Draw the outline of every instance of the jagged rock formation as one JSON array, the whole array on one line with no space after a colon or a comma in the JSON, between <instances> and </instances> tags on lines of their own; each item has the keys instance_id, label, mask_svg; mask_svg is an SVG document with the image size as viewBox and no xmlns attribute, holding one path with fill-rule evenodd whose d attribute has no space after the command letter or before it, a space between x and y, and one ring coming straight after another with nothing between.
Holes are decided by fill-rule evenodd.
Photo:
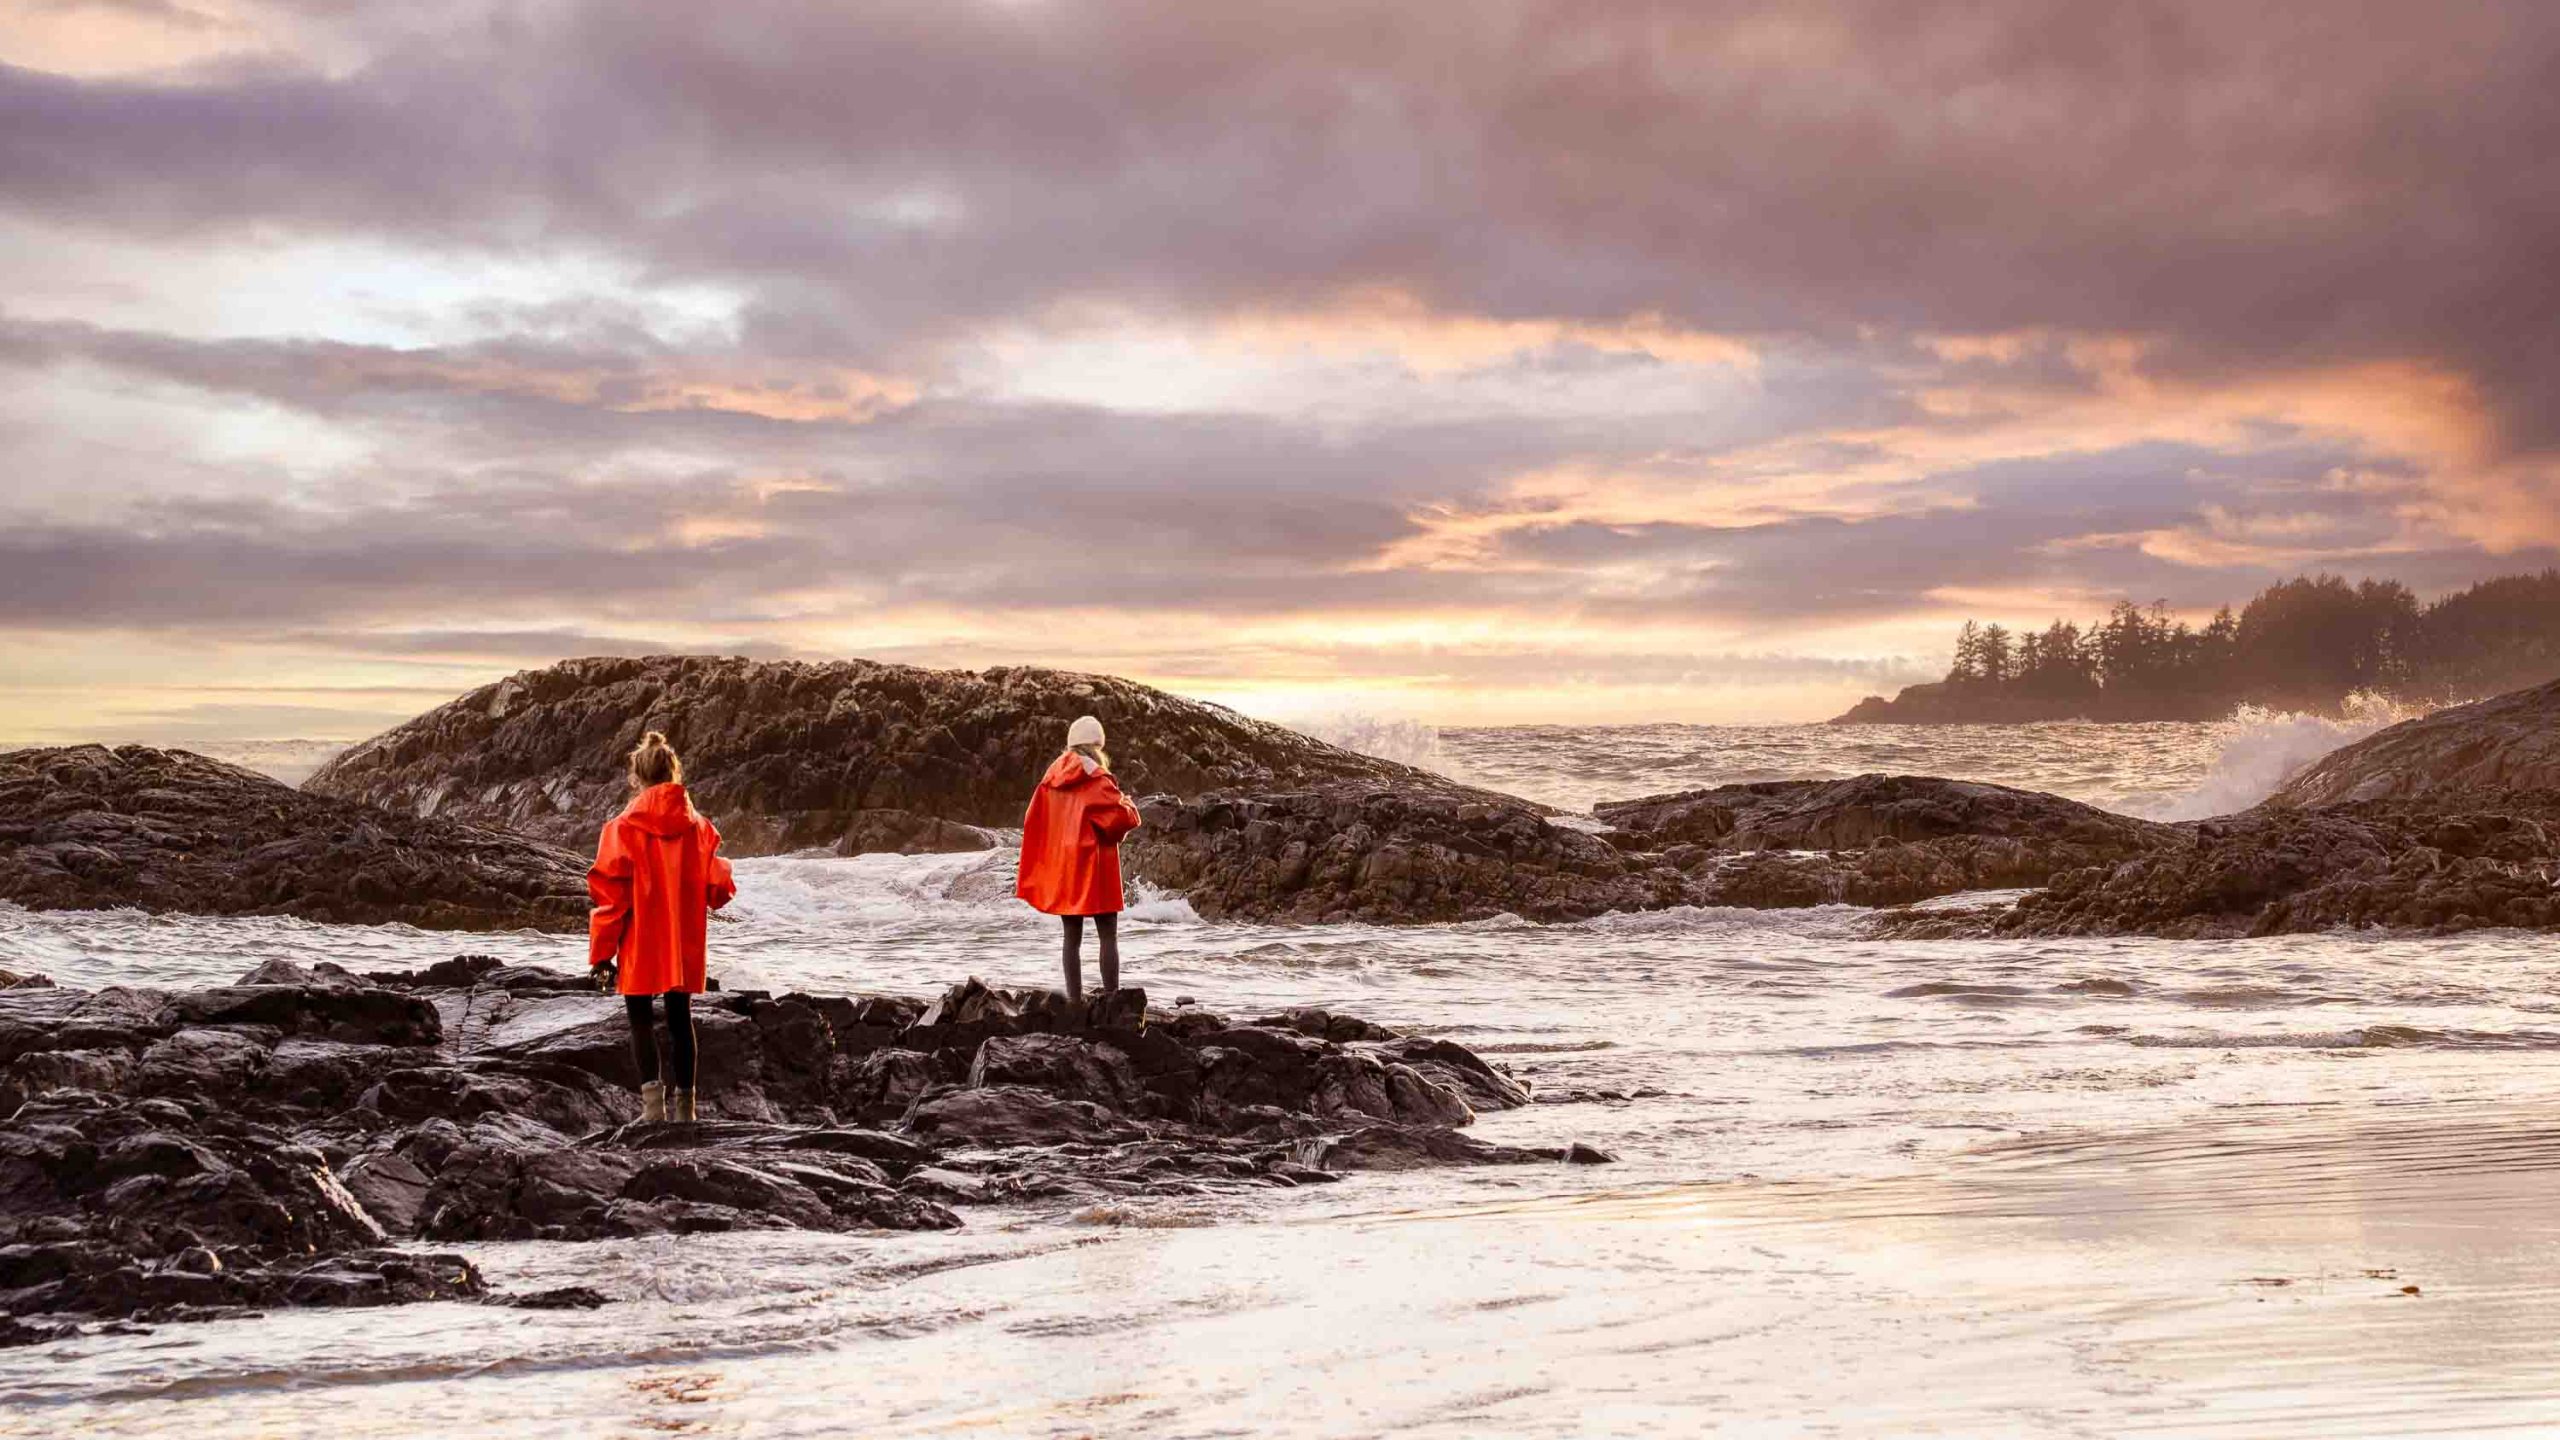
<instances>
[{"instance_id":1,"label":"jagged rock formation","mask_svg":"<svg viewBox=\"0 0 2560 1440\"><path fill-rule=\"evenodd\" d=\"M2286 782L2267 802L2271 806L2306 807L2385 799L2420 801L2444 811L2492 807L2524 792L2560 792L2560 680L2544 685L2446 709L2393 726L2331 753Z\"/></svg>"},{"instance_id":2,"label":"jagged rock formation","mask_svg":"<svg viewBox=\"0 0 2560 1440\"><path fill-rule=\"evenodd\" d=\"M1864 848L1886 841L1915 844L1961 837L2017 839L2065 845L2093 854L2132 854L2159 843L2169 834L2166 826L2116 814L2053 795L1985 783L1903 775L1868 774L1844 780L1751 782L1597 805L1593 814L1613 827L1625 843L1657 850L1688 843L1737 850L1827 850Z\"/></svg>"},{"instance_id":3,"label":"jagged rock formation","mask_svg":"<svg viewBox=\"0 0 2560 1440\"><path fill-rule=\"evenodd\" d=\"M2172 938L2212 938L2369 928L2444 933L2489 927L2560 930L2560 729L2560 685L2550 685L2440 712L2378 733L2315 764L2260 806L2239 814L2148 829L2153 841L2128 854L2056 866L2048 884L2010 905L1881 917L1880 932L1907 936L2136 934ZM2059 859L2063 845L2040 847Z\"/></svg>"},{"instance_id":4,"label":"jagged rock formation","mask_svg":"<svg viewBox=\"0 0 2560 1440\"><path fill-rule=\"evenodd\" d=\"M765 1228L918 1230L959 1225L948 1203L1198 1192L1317 1184L1352 1169L1457 1163L1599 1162L1598 1151L1499 1147L1459 1133L1478 1113L1527 1103L1527 1088L1462 1047L1308 1009L1241 1024L1199 1009L1151 1010L1136 990L1073 1005L1051 992L1002 992L971 981L934 1000L714 994L700 1004L703 1122L642 1125L618 999L591 993L583 977L460 956L422 972L368 974L271 962L232 986L188 992L19 988L0 995L0 1344L40 1341L102 1321L184 1320L250 1306L371 1304L487 1295L485 1280L461 1257L383 1248L389 1240L585 1239L665 1232ZM512 1303L590 1304L606 1297L564 1291Z\"/></svg>"},{"instance_id":5,"label":"jagged rock formation","mask_svg":"<svg viewBox=\"0 0 2560 1440\"><path fill-rule=\"evenodd\" d=\"M1547 922L1682 905L1790 908L1832 903L1894 905L1966 890L2041 884L2060 869L2110 862L2170 841L2172 829L2050 796L1967 782L1875 775L1834 782L1764 782L1595 806L1612 831L1602 836L1553 822L1520 802L1411 793L1392 785L1347 783L1282 794L1147 802L1148 825L1125 842L1124 859L1139 878L1185 895L1203 917L1295 921L1448 922L1509 913Z\"/></svg>"},{"instance_id":6,"label":"jagged rock formation","mask_svg":"<svg viewBox=\"0 0 2560 1440\"><path fill-rule=\"evenodd\" d=\"M2489 927L2560 929L2560 806L2546 796L2533 804L2452 816L2410 800L2360 802L2318 809L2271 807L2177 827L2178 842L2116 865L2068 871L2007 910L1986 916L1988 933L2019 935L2139 934L2181 939L2307 932L2370 927L2447 933Z\"/></svg>"},{"instance_id":7,"label":"jagged rock formation","mask_svg":"<svg viewBox=\"0 0 2560 1440\"><path fill-rule=\"evenodd\" d=\"M1182 894L1205 919L1244 918L1305 922L1364 920L1383 923L1446 922L1510 913L1541 921L1580 919L1614 910L1643 910L1683 903L1690 890L1682 875L1650 858L1625 854L1598 836L1553 823L1524 802L1414 791L1398 784L1350 782L1290 792L1253 795L1215 794L1185 803L1157 797L1141 805L1147 823L1123 844L1123 861L1138 879Z\"/></svg>"},{"instance_id":8,"label":"jagged rock formation","mask_svg":"<svg viewBox=\"0 0 2560 1440\"><path fill-rule=\"evenodd\" d=\"M1965 891L2041 885L2060 871L2136 856L2172 839L2171 829L2046 794L1975 782L1873 774L1844 780L1755 782L1605 804L1594 813L1615 828L1610 839L1629 849L1656 851L1693 880L1693 903L1775 909L1837 903L1864 906L1900 905Z\"/></svg>"},{"instance_id":9,"label":"jagged rock formation","mask_svg":"<svg viewBox=\"0 0 2560 1440\"><path fill-rule=\"evenodd\" d=\"M551 847L444 819L422 819L292 789L256 773L181 751L83 746L0 753L0 897L34 909L83 909L119 906L207 914L273 914L340 923L406 923L438 929L577 928L585 917L584 861Z\"/></svg>"},{"instance_id":10,"label":"jagged rock formation","mask_svg":"<svg viewBox=\"0 0 2560 1440\"><path fill-rule=\"evenodd\" d=\"M1890 916L1884 926L1902 933L2139 934L2176 938L2313 932L2345 927L2449 932L2488 927L2560 929L2560 682L2442 711L2384 730L2314 763L2262 805L2241 814L2174 826L2175 842L2112 864L2059 872L2048 887L2008 907L1964 918Z\"/></svg>"},{"instance_id":11,"label":"jagged rock formation","mask_svg":"<svg viewBox=\"0 0 2560 1440\"><path fill-rule=\"evenodd\" d=\"M346 752L313 775L304 788L408 812L501 827L567 846L585 846L627 799L622 757L649 728L665 731L685 758L696 803L721 826L731 854L752 855L823 846L840 852L977 850L991 843L977 827L1015 827L1040 770L1058 753L1067 722L1090 712L1108 726L1115 771L1130 794L1194 795L1218 788L1278 789L1344 777L1388 781L1418 790L1456 792L1443 777L1336 748L1284 728L1113 677L1019 667L974 672L934 670L857 660L822 664L709 657L568 660L484 687Z\"/></svg>"}]
</instances>

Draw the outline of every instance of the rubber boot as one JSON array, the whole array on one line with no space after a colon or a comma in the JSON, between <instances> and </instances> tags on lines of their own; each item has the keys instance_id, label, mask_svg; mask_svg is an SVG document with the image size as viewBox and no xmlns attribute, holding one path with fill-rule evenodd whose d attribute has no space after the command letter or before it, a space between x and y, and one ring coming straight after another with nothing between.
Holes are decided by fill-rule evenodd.
<instances>
[{"instance_id":1,"label":"rubber boot","mask_svg":"<svg viewBox=\"0 0 2560 1440\"><path fill-rule=\"evenodd\" d=\"M643 1109L642 1123L658 1124L667 1122L668 1110L666 1092L660 1081L651 1081L642 1085L640 1091Z\"/></svg>"},{"instance_id":2,"label":"rubber boot","mask_svg":"<svg viewBox=\"0 0 2560 1440\"><path fill-rule=\"evenodd\" d=\"M668 1108L668 1118L675 1123L691 1123L698 1120L695 1091L690 1089L677 1089L670 1092L670 1102Z\"/></svg>"}]
</instances>

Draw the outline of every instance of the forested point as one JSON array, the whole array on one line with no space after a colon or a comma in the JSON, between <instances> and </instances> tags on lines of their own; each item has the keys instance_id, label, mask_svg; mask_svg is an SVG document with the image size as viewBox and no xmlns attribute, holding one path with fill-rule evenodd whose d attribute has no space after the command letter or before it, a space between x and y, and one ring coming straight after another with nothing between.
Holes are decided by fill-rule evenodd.
<instances>
[{"instance_id":1,"label":"forested point","mask_svg":"<svg viewBox=\"0 0 2560 1440\"><path fill-rule=\"evenodd\" d=\"M2245 705L2311 713L2335 713L2361 692L2411 704L2440 705L2512 690L2560 677L2560 569L2498 577L2423 604L2408 586L2388 579L2354 582L2326 573L2273 584L2235 613L2226 605L2201 629L2171 615L2163 601L2144 609L2126 600L2092 626L2057 619L2041 630L1967 620L1958 634L1953 664L1943 681L1906 687L1894 700L1871 696L1835 722L1998 723L2069 719L2133 721L2218 719Z\"/></svg>"}]
</instances>

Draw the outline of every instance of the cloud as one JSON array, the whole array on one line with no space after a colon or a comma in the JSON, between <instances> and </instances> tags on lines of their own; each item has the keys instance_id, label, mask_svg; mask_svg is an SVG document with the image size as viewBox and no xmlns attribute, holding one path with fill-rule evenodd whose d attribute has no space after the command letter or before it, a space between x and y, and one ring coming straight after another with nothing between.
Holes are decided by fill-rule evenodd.
<instances>
[{"instance_id":1,"label":"cloud","mask_svg":"<svg viewBox=\"0 0 2560 1440\"><path fill-rule=\"evenodd\" d=\"M2294 568L2339 567L2455 583L2549 553L2560 527L2560 333L2549 326L2560 11L2492 4L2278 10L2183 0L1974 8L1488 0L1465 14L1322 0L1270 10L1141 3L387 5L245 0L43 0L0 67L0 285L0 503L0 626L98 634L165 630L392 664L512 665L554 646L996 653L1007 640L1234 673L1259 663L1373 677L1431 663L1421 630L1465 637L1468 683L1515 685L1578 654L1633 678L1656 656L1707 655L1682 684L1741 684L1754 654L1863 665L1986 599L2093 610L2119 594L2209 606Z\"/></svg>"}]
</instances>

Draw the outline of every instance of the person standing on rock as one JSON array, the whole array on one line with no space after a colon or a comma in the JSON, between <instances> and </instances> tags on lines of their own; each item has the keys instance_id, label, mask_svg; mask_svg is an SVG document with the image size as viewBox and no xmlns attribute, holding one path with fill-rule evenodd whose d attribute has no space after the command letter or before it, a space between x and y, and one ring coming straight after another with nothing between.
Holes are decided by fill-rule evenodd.
<instances>
[{"instance_id":1,"label":"person standing on rock","mask_svg":"<svg viewBox=\"0 0 2560 1440\"><path fill-rule=\"evenodd\" d=\"M689 802L680 759L663 734L651 730L627 757L634 797L622 814L604 824L588 884L590 895L590 963L602 988L619 991L625 1001L635 1062L642 1080L643 1119L651 1122L696 1120L697 1052L689 998L705 989L708 912L725 906L737 893L731 867L717 852L720 834ZM654 1032L652 999L663 995L670 1043L667 1083L662 1083Z\"/></svg>"},{"instance_id":2,"label":"person standing on rock","mask_svg":"<svg viewBox=\"0 0 2560 1440\"><path fill-rule=\"evenodd\" d=\"M1092 918L1098 936L1103 992L1118 990L1117 918L1125 903L1118 849L1121 839L1141 824L1139 813L1112 777L1101 721L1088 714L1069 725L1066 748L1042 775L1025 814L1016 894L1042 912L1062 917L1064 986L1070 1001L1082 1000L1080 951L1084 920Z\"/></svg>"}]
</instances>

